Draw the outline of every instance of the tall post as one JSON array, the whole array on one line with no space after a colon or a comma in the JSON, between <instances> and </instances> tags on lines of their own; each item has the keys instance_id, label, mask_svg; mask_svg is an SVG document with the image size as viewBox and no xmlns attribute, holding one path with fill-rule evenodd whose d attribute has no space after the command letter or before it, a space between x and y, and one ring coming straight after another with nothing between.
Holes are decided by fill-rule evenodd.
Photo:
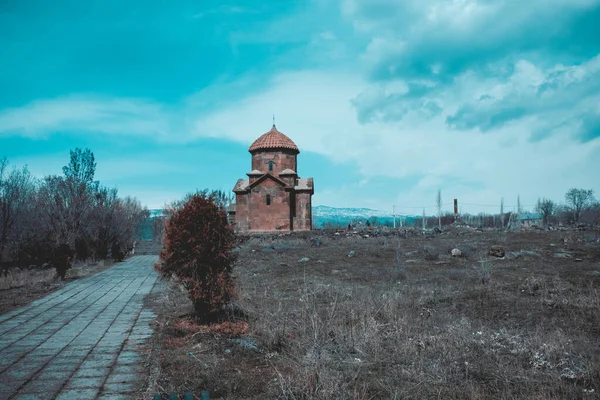
<instances>
[{"instance_id":1,"label":"tall post","mask_svg":"<svg viewBox=\"0 0 600 400\"><path fill-rule=\"evenodd\" d=\"M395 211L395 206L393 206L393 227L395 230L396 226Z\"/></svg>"},{"instance_id":2,"label":"tall post","mask_svg":"<svg viewBox=\"0 0 600 400\"><path fill-rule=\"evenodd\" d=\"M455 218L457 217L458 213L458 200L456 199L454 199L454 214Z\"/></svg>"}]
</instances>

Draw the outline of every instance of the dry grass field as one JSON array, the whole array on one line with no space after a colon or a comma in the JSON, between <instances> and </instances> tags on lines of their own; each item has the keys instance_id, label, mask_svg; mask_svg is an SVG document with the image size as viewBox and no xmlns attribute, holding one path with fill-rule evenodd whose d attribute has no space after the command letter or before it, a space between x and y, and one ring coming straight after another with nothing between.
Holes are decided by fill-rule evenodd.
<instances>
[{"instance_id":1,"label":"dry grass field","mask_svg":"<svg viewBox=\"0 0 600 400\"><path fill-rule=\"evenodd\" d=\"M46 269L14 269L10 270L5 273L0 273L0 314L7 312L15 308L23 306L56 290L64 286L65 282L60 280L54 268ZM112 261L105 260L97 262L77 262L67 271L66 278L66 282L89 276L106 269L113 265Z\"/></svg>"},{"instance_id":2,"label":"dry grass field","mask_svg":"<svg viewBox=\"0 0 600 400\"><path fill-rule=\"evenodd\" d=\"M148 395L209 391L212 398L243 399L575 399L599 398L600 382L600 232L588 230L508 232L451 228L428 239L411 232L394 236L381 232L339 233L320 231L302 234L245 238L238 247L239 259L234 270L238 295L232 310L231 321L210 325L198 325L187 316L191 309L185 294L171 281L166 291L147 299L159 315L152 343L148 349L149 365ZM492 245L502 245L507 253L503 259L487 255ZM454 247L462 251L460 258L449 255Z\"/></svg>"}]
</instances>

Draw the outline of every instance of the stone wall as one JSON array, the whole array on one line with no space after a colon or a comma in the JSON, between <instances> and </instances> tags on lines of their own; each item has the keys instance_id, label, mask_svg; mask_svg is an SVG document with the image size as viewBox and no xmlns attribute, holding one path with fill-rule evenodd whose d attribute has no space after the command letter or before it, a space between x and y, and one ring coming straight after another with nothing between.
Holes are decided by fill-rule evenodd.
<instances>
[{"instance_id":1,"label":"stone wall","mask_svg":"<svg viewBox=\"0 0 600 400\"><path fill-rule=\"evenodd\" d=\"M252 170L256 170L276 176L285 169L291 169L297 172L297 160L296 153L292 151L285 151L280 151L258 152L252 155ZM269 171L269 162L274 162L273 171Z\"/></svg>"},{"instance_id":2,"label":"stone wall","mask_svg":"<svg viewBox=\"0 0 600 400\"><path fill-rule=\"evenodd\" d=\"M312 230L312 215L311 192L298 192L295 197L296 209L296 216L294 219L294 231Z\"/></svg>"},{"instance_id":3,"label":"stone wall","mask_svg":"<svg viewBox=\"0 0 600 400\"><path fill-rule=\"evenodd\" d=\"M241 231L246 231L249 229L248 222L248 195L244 193L245 194L236 194L235 227L236 230Z\"/></svg>"},{"instance_id":4,"label":"stone wall","mask_svg":"<svg viewBox=\"0 0 600 400\"><path fill-rule=\"evenodd\" d=\"M282 231L290 230L290 215L289 194L278 184L269 178L262 182L249 193L249 206L248 210L249 220L248 229L255 231ZM267 194L272 198L269 206L266 201Z\"/></svg>"}]
</instances>

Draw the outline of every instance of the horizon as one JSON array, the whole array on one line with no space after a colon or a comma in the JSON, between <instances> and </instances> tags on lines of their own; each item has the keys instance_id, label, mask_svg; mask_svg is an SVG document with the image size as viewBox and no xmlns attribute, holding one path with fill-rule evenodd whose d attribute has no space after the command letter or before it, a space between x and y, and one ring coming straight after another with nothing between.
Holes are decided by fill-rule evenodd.
<instances>
[{"instance_id":1,"label":"horizon","mask_svg":"<svg viewBox=\"0 0 600 400\"><path fill-rule=\"evenodd\" d=\"M298 175L314 178L313 204L341 208L367 208L406 215L436 209L435 195L441 189L444 209L451 210L453 198L459 199L459 213L499 212L502 198L506 212L516 208L518 195L523 208L531 211L540 197L561 203L570 188L600 190L600 93L600 0L533 1L515 8L505 2L468 0L458 2L428 1L308 0L265 4L251 0L210 6L182 0L169 4L103 1L83 3L8 0L0 4L0 56L4 61L0 73L0 158L6 155L11 165L27 166L35 177L61 173L72 148L90 148L97 160L96 179L125 196L135 197L150 209L158 209L194 190L207 188L231 192L238 178L250 171L249 145L269 129L273 123L299 146Z\"/></svg>"}]
</instances>

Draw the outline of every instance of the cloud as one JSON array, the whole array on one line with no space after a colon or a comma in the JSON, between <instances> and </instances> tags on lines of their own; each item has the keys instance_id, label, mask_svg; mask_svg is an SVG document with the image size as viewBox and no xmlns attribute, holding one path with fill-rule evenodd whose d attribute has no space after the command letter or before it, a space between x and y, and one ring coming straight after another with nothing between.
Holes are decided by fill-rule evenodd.
<instances>
[{"instance_id":1,"label":"cloud","mask_svg":"<svg viewBox=\"0 0 600 400\"><path fill-rule=\"evenodd\" d=\"M38 137L61 131L78 132L93 132L97 133L142 136L151 136L158 139L163 139L167 137L174 138L173 134L175 125L167 107L158 103L137 99L130 99L108 98L104 96L92 96L79 95L52 99L34 101L24 107L0 110L0 135L12 135L16 134L29 137Z\"/></svg>"},{"instance_id":2,"label":"cloud","mask_svg":"<svg viewBox=\"0 0 600 400\"><path fill-rule=\"evenodd\" d=\"M352 21L357 34L368 39L368 44L361 52L362 64L370 85L358 94L353 102L360 122L399 121L415 113L426 119L445 114L447 123L457 130L477 128L485 133L522 118L538 118L540 122L531 140L538 140L555 131L567 121L587 113L597 99L595 94L600 93L600 78L597 67L600 43L596 22L600 16L600 0L535 0L525 3L508 1L480 0L440 1L346 0L342 9L344 17ZM403 85L407 90L391 94L387 87L390 83ZM574 101L580 107L572 107Z\"/></svg>"},{"instance_id":3,"label":"cloud","mask_svg":"<svg viewBox=\"0 0 600 400\"><path fill-rule=\"evenodd\" d=\"M213 14L239 14L252 13L256 13L259 11L254 9L236 6L222 6L217 8L204 11L193 15L192 18L197 19L202 18L208 15Z\"/></svg>"},{"instance_id":4,"label":"cloud","mask_svg":"<svg viewBox=\"0 0 600 400\"><path fill-rule=\"evenodd\" d=\"M483 132L495 129L522 118L537 119L539 126L532 135L532 140L537 141L554 133L559 129L594 114L600 101L600 55L582 64L569 66L557 65L545 70L523 60L516 62L514 73L505 80L480 78L481 82L478 98L462 103L454 114L447 116L446 121L449 126L460 130L478 128ZM593 122L582 125L582 130L593 130ZM577 135L581 138L592 138L585 133Z\"/></svg>"},{"instance_id":5,"label":"cloud","mask_svg":"<svg viewBox=\"0 0 600 400\"><path fill-rule=\"evenodd\" d=\"M395 77L419 77L436 75L438 80L449 80L455 75L475 67L482 67L488 63L503 59L511 55L532 52L543 52L560 53L564 56L596 54L600 48L600 38L588 36L596 29L594 20L589 14L600 16L600 2L595 0L555 0L551 1L537 0L521 3L511 1L473 0L451 1L425 0L420 2L387 0L347 0L344 4L344 15L353 21L356 30L372 38L363 56L373 79L389 79ZM548 47L551 41L555 41L554 46Z\"/></svg>"}]
</instances>

